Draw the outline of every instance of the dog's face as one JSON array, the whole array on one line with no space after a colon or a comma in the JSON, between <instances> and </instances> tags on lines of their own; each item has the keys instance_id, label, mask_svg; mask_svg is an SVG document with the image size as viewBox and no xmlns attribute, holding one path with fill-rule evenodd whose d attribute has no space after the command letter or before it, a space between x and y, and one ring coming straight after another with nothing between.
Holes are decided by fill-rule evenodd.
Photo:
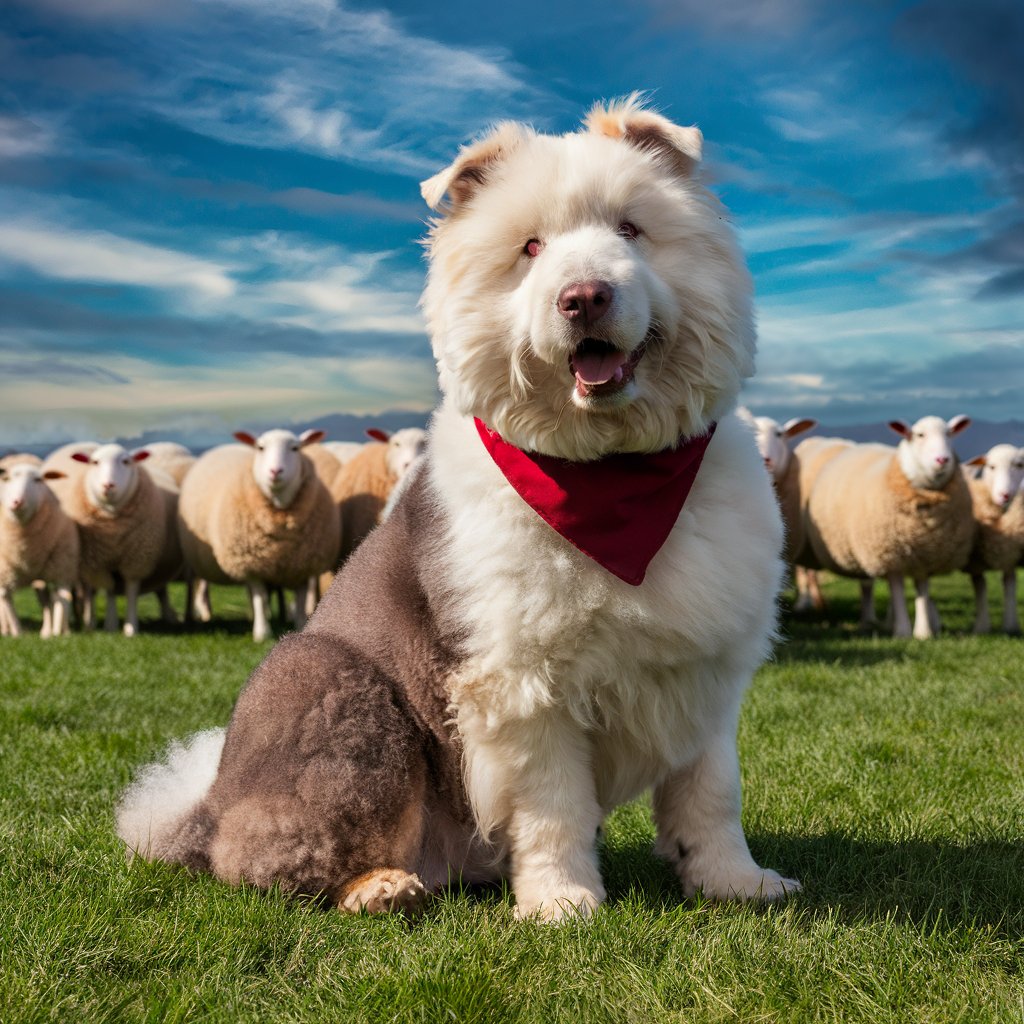
<instances>
[{"instance_id":1,"label":"dog's face","mask_svg":"<svg viewBox=\"0 0 1024 1024\"><path fill-rule=\"evenodd\" d=\"M523 125L504 124L423 185L424 198L436 209L448 195L446 215L433 224L428 241L430 268L424 303L443 389L463 414L478 416L517 447L580 461L616 451L657 451L703 429L733 406L742 380L753 372L754 339L748 275L720 205L695 179L702 139L696 129L677 126L630 101L592 111L580 133L557 137L538 135Z\"/></svg>"}]
</instances>

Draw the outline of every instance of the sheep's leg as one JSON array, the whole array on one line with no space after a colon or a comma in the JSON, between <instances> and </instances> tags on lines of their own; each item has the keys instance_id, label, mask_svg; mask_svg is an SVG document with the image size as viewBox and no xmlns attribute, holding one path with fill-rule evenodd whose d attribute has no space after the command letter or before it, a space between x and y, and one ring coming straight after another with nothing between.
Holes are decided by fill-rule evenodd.
<instances>
[{"instance_id":1,"label":"sheep's leg","mask_svg":"<svg viewBox=\"0 0 1024 1024\"><path fill-rule=\"evenodd\" d=\"M212 621L212 612L209 595L209 581L198 577L194 582L190 604L195 616L204 623Z\"/></svg>"},{"instance_id":2,"label":"sheep's leg","mask_svg":"<svg viewBox=\"0 0 1024 1024\"><path fill-rule=\"evenodd\" d=\"M1016 568L1011 568L1003 573L1003 594L1004 598L1003 615L1003 629L1006 634L1017 635L1021 632L1017 608L1017 589Z\"/></svg>"},{"instance_id":3,"label":"sheep's leg","mask_svg":"<svg viewBox=\"0 0 1024 1024\"><path fill-rule=\"evenodd\" d=\"M40 637L44 639L54 635L50 594L48 584L43 581L36 581L32 584L41 612L41 621Z\"/></svg>"},{"instance_id":4,"label":"sheep's leg","mask_svg":"<svg viewBox=\"0 0 1024 1024\"><path fill-rule=\"evenodd\" d=\"M139 633L139 626L137 606L142 581L134 580L125 580L126 612L123 632L125 636L131 637Z\"/></svg>"},{"instance_id":5,"label":"sheep's leg","mask_svg":"<svg viewBox=\"0 0 1024 1024\"><path fill-rule=\"evenodd\" d=\"M802 888L797 881L784 878L773 870L760 867L752 858L740 821L741 798L739 765L733 729L727 729L710 737L708 743L692 764L671 774L656 787L653 796L654 816L658 832L656 851L673 865L688 897L702 890L706 898L717 900L777 900Z\"/></svg>"},{"instance_id":6,"label":"sheep's leg","mask_svg":"<svg viewBox=\"0 0 1024 1024\"><path fill-rule=\"evenodd\" d=\"M818 611L824 611L826 604L820 585L820 576L818 570L806 570L807 580L807 584L814 609Z\"/></svg>"},{"instance_id":7,"label":"sheep's leg","mask_svg":"<svg viewBox=\"0 0 1024 1024\"><path fill-rule=\"evenodd\" d=\"M988 634L991 630L991 624L988 605L987 584L984 573L971 574L971 579L975 596L976 612L973 630L974 634Z\"/></svg>"},{"instance_id":8,"label":"sheep's leg","mask_svg":"<svg viewBox=\"0 0 1024 1024\"><path fill-rule=\"evenodd\" d=\"M10 634L10 630L6 605L0 600L0 637L5 637Z\"/></svg>"},{"instance_id":9,"label":"sheep's leg","mask_svg":"<svg viewBox=\"0 0 1024 1024\"><path fill-rule=\"evenodd\" d=\"M106 598L106 607L104 629L109 632L118 632L119 623L116 599L116 592L114 588L108 588L105 590Z\"/></svg>"},{"instance_id":10,"label":"sheep's leg","mask_svg":"<svg viewBox=\"0 0 1024 1024\"><path fill-rule=\"evenodd\" d=\"M318 589L318 580L315 575L308 580L305 601L305 617L307 618L312 615L316 608L319 598Z\"/></svg>"},{"instance_id":11,"label":"sheep's leg","mask_svg":"<svg viewBox=\"0 0 1024 1024\"><path fill-rule=\"evenodd\" d=\"M915 639L931 639L936 635L930 602L928 578L914 580L916 590L913 635Z\"/></svg>"},{"instance_id":12,"label":"sheep's leg","mask_svg":"<svg viewBox=\"0 0 1024 1024\"><path fill-rule=\"evenodd\" d=\"M807 612L812 606L812 600L809 592L808 581L809 572L803 566L796 566L793 573L796 596L793 608L794 612Z\"/></svg>"},{"instance_id":13,"label":"sheep's leg","mask_svg":"<svg viewBox=\"0 0 1024 1024\"><path fill-rule=\"evenodd\" d=\"M860 608L859 629L869 631L877 625L874 597L874 579L859 580L860 596Z\"/></svg>"},{"instance_id":14,"label":"sheep's leg","mask_svg":"<svg viewBox=\"0 0 1024 1024\"><path fill-rule=\"evenodd\" d=\"M80 610L82 628L86 631L91 631L95 628L96 622L96 614L95 591L91 585L83 585L80 589L81 612Z\"/></svg>"},{"instance_id":15,"label":"sheep's leg","mask_svg":"<svg viewBox=\"0 0 1024 1024\"><path fill-rule=\"evenodd\" d=\"M301 631L305 625L307 616L309 585L308 583L295 588L295 608L294 623L296 631Z\"/></svg>"},{"instance_id":16,"label":"sheep's leg","mask_svg":"<svg viewBox=\"0 0 1024 1024\"><path fill-rule=\"evenodd\" d=\"M67 585L58 585L56 589L55 600L53 612L52 635L57 636L70 635L70 619L73 596L71 587Z\"/></svg>"},{"instance_id":17,"label":"sheep's leg","mask_svg":"<svg viewBox=\"0 0 1024 1024\"><path fill-rule=\"evenodd\" d=\"M0 589L0 614L3 618L5 629L5 635L17 637L21 634L20 624L15 611L12 598L13 592L10 588L4 587Z\"/></svg>"},{"instance_id":18,"label":"sheep's leg","mask_svg":"<svg viewBox=\"0 0 1024 1024\"><path fill-rule=\"evenodd\" d=\"M269 603L269 597L266 585L261 582L254 582L249 585L249 590L252 604L253 616L253 641L258 642L263 642L271 635L271 631L268 619Z\"/></svg>"},{"instance_id":19,"label":"sheep's leg","mask_svg":"<svg viewBox=\"0 0 1024 1024\"><path fill-rule=\"evenodd\" d=\"M177 624L179 620L178 616L170 600L168 586L165 585L157 589L156 595L160 605L162 621L167 624Z\"/></svg>"},{"instance_id":20,"label":"sheep's leg","mask_svg":"<svg viewBox=\"0 0 1024 1024\"><path fill-rule=\"evenodd\" d=\"M929 595L928 602L928 618L934 635L939 635L941 631L941 619L934 598Z\"/></svg>"},{"instance_id":21,"label":"sheep's leg","mask_svg":"<svg viewBox=\"0 0 1024 1024\"><path fill-rule=\"evenodd\" d=\"M892 636L899 638L904 638L912 636L912 629L907 609L904 579L902 574L891 574L888 578L890 590L890 611L892 619Z\"/></svg>"}]
</instances>

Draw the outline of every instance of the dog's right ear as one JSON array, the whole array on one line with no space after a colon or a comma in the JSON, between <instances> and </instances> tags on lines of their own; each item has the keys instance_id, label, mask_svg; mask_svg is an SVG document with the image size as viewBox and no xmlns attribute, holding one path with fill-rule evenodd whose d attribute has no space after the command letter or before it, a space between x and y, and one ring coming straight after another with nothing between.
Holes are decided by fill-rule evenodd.
<instances>
[{"instance_id":1,"label":"dog's right ear","mask_svg":"<svg viewBox=\"0 0 1024 1024\"><path fill-rule=\"evenodd\" d=\"M450 208L455 209L461 205L485 182L488 169L514 151L532 132L527 126L514 122L502 122L487 136L476 142L461 148L458 156L452 164L431 178L421 183L421 193L428 206L435 211L443 206L445 194L450 198Z\"/></svg>"}]
</instances>

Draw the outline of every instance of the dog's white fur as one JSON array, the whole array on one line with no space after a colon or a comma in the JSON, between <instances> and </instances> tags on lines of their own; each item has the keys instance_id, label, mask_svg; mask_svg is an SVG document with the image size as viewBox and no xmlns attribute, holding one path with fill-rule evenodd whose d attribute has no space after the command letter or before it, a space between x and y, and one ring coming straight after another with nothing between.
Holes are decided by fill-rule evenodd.
<instances>
[{"instance_id":1,"label":"dog's white fur","mask_svg":"<svg viewBox=\"0 0 1024 1024\"><path fill-rule=\"evenodd\" d=\"M424 302L446 399L433 424L429 469L449 524L444 556L470 655L452 683L452 708L463 740L467 788L481 829L508 847L518 913L551 919L592 910L604 897L594 846L595 831L607 810L653 786L659 850L674 863L686 890L718 898L776 898L799 885L753 862L741 828L736 729L741 697L773 639L783 531L769 480L749 432L731 414L742 379L754 371L749 278L721 209L695 177L701 135L671 123L630 100L591 112L585 131L555 139L509 124L470 148L422 189L433 206L450 196L448 215L434 223L429 241L431 266ZM520 448L583 461L620 451L657 451L720 421L683 513L639 588L623 583L560 538L512 490L477 438L471 417L478 416ZM556 298L567 283L598 277L615 287L615 309L586 331L628 352L649 345L624 393L596 400L578 395L567 360L582 335L556 311ZM617 231L624 221L641 228L637 241ZM543 243L535 259L522 251L529 238Z\"/></svg>"}]
</instances>

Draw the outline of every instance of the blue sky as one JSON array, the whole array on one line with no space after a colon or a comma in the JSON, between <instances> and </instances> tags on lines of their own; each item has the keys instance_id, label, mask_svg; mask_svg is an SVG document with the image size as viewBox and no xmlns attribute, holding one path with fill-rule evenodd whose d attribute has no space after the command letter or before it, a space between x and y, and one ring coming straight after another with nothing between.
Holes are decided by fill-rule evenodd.
<instances>
[{"instance_id":1,"label":"blue sky","mask_svg":"<svg viewBox=\"0 0 1024 1024\"><path fill-rule=\"evenodd\" d=\"M755 276L760 330L759 373L745 397L758 412L844 423L966 412L989 420L1021 417L1024 350L1024 8L1018 0L925 3L665 0L571 6L557 0L511 4L344 3L331 0L7 0L0 11L0 445L154 430L215 438L244 422L287 422L337 412L429 409L436 400L433 368L418 309L425 215L417 186L492 121L512 117L551 131L571 130L594 100L649 89L658 108L706 134L706 178L732 211Z\"/></svg>"}]
</instances>

